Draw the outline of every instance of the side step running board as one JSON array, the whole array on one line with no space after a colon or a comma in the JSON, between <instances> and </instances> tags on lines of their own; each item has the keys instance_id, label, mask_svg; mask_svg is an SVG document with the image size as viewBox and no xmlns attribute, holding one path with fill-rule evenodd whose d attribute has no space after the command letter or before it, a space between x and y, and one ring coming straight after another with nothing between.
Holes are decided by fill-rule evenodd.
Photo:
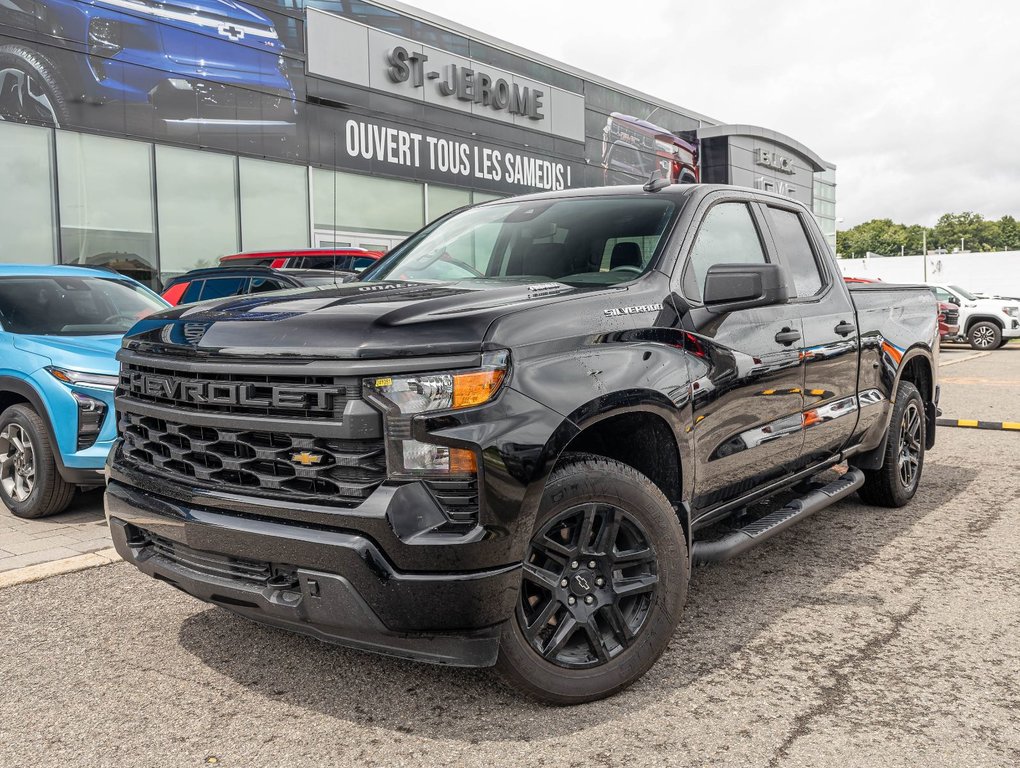
<instances>
[{"instance_id":1,"label":"side step running board","mask_svg":"<svg viewBox=\"0 0 1020 768\"><path fill-rule=\"evenodd\" d=\"M695 565L724 562L763 542L794 524L846 497L863 485L865 478L864 473L859 469L852 467L838 479L821 488L814 490L738 530L734 531L719 539L710 541L694 541L692 551L692 560Z\"/></svg>"}]
</instances>

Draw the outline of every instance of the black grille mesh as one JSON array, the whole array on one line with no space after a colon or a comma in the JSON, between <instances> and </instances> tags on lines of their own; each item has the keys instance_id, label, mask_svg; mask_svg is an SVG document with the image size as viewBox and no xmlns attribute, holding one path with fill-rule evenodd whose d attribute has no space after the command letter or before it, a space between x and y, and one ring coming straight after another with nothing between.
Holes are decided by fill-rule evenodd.
<instances>
[{"instance_id":1,"label":"black grille mesh","mask_svg":"<svg viewBox=\"0 0 1020 768\"><path fill-rule=\"evenodd\" d=\"M352 506L362 502L386 477L383 440L340 440L302 435L209 427L127 412L120 414L119 428L124 439L123 456L138 468L173 481L283 499Z\"/></svg>"}]
</instances>

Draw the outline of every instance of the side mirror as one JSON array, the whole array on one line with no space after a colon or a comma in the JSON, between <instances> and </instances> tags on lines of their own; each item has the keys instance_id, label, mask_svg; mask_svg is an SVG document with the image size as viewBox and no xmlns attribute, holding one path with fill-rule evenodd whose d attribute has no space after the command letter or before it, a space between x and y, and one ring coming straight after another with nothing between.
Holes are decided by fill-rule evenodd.
<instances>
[{"instance_id":1,"label":"side mirror","mask_svg":"<svg viewBox=\"0 0 1020 768\"><path fill-rule=\"evenodd\" d=\"M957 306L961 306L961 302L960 299L955 296L950 295L948 299L949 301L950 302Z\"/></svg>"},{"instance_id":2,"label":"side mirror","mask_svg":"<svg viewBox=\"0 0 1020 768\"><path fill-rule=\"evenodd\" d=\"M786 270L779 264L754 264L717 264L710 267L706 277L703 300L705 307L714 312L723 312L788 303L789 291Z\"/></svg>"}]
</instances>

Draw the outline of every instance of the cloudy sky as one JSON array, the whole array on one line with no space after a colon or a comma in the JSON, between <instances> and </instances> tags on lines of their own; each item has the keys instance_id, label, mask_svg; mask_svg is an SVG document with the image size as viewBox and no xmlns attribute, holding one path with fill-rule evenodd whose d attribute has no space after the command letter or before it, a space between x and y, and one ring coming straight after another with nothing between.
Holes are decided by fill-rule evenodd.
<instances>
[{"instance_id":1,"label":"cloudy sky","mask_svg":"<svg viewBox=\"0 0 1020 768\"><path fill-rule=\"evenodd\" d=\"M725 0L680 4L666 0L563 2L551 0L418 0L418 7L728 123L751 123L773 128L798 139L838 166L838 213L842 229L875 217L931 225L943 212L971 210L993 218L1008 213L1020 218L1020 4L1012 0L971 0L967 2L874 0Z\"/></svg>"}]
</instances>

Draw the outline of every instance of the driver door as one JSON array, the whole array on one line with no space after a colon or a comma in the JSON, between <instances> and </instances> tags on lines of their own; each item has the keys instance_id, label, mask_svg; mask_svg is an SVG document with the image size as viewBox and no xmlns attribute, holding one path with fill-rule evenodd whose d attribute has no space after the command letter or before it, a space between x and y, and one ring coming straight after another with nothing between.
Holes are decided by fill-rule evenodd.
<instances>
[{"instance_id":1,"label":"driver door","mask_svg":"<svg viewBox=\"0 0 1020 768\"><path fill-rule=\"evenodd\" d=\"M678 261L679 274L674 275L674 301L687 308L684 322L689 332L688 359L691 378L696 471L693 505L697 514L706 512L770 482L792 474L802 447L803 372L799 343L804 331L795 308L787 304L723 311L707 309L701 301L707 269L718 264L775 262L762 213L753 199L723 196L703 200L695 237L685 258Z\"/></svg>"}]
</instances>

